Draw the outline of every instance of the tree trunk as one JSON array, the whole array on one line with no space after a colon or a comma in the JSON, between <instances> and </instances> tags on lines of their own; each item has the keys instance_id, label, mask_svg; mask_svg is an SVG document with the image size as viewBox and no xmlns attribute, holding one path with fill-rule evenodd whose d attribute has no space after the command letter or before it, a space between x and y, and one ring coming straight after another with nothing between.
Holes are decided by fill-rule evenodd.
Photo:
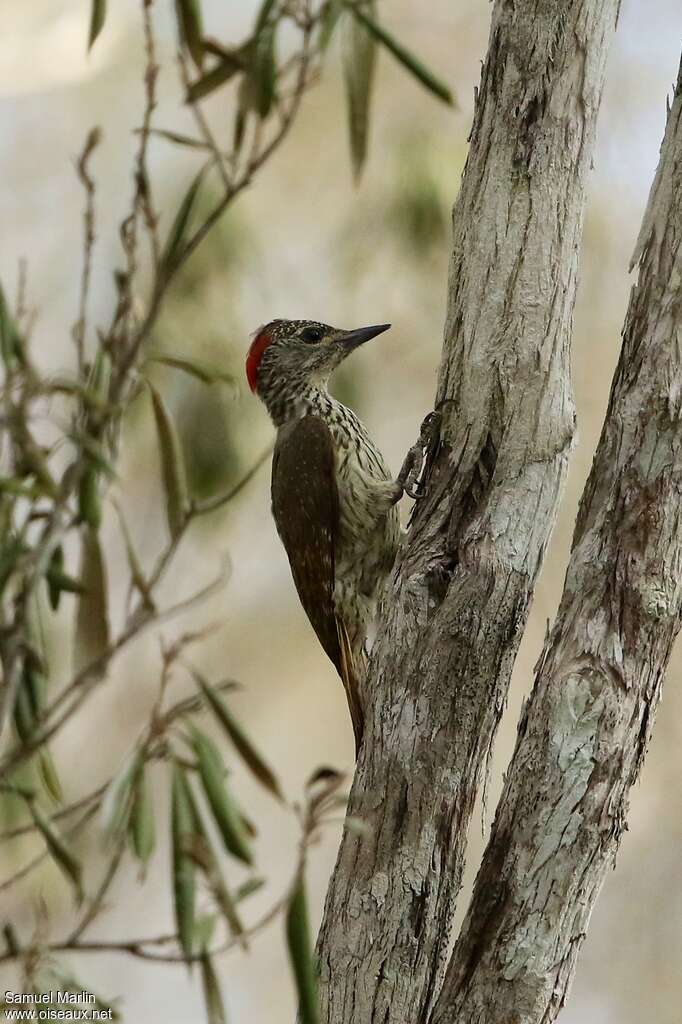
<instances>
[{"instance_id":1,"label":"tree trunk","mask_svg":"<svg viewBox=\"0 0 682 1024\"><path fill-rule=\"evenodd\" d=\"M521 718L517 744L471 904L433 1020L433 1024L538 1024L553 1021L564 1003L591 912L625 825L629 792L641 769L672 644L680 628L682 609L682 64L658 168L635 254L640 263L639 280L632 293L605 425L580 508L562 602L538 669L534 690Z\"/></svg>"},{"instance_id":2,"label":"tree trunk","mask_svg":"<svg viewBox=\"0 0 682 1024\"><path fill-rule=\"evenodd\" d=\"M365 694L366 728L348 810L371 825L367 836L346 832L328 894L319 942L322 1018L327 1024L416 1024L425 1020L439 993L456 895L460 887L468 826L478 786L501 713L534 586L560 498L573 432L574 415L570 387L570 341L587 174L591 161L607 51L617 18L618 0L590 0L568 5L555 0L497 0L473 123L470 150L454 215L454 234L445 339L436 401L443 416L442 444L431 468L427 497L420 504L387 593Z\"/></svg>"}]
</instances>

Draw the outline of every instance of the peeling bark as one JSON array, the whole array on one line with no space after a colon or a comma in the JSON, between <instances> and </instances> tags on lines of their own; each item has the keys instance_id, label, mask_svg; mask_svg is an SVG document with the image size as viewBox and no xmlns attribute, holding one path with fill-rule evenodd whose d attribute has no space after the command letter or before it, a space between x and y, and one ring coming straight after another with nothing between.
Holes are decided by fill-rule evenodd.
<instances>
[{"instance_id":1,"label":"peeling bark","mask_svg":"<svg viewBox=\"0 0 682 1024\"><path fill-rule=\"evenodd\" d=\"M659 165L633 261L639 263L639 280L632 292L623 335L623 346L600 442L581 503L561 606L537 670L534 690L522 714L517 744L473 897L433 1019L433 1024L549 1024L563 1006L592 910L607 870L612 866L627 814L629 792L640 771L672 646L682 620L682 63L674 101L669 117Z\"/></svg>"},{"instance_id":2,"label":"peeling bark","mask_svg":"<svg viewBox=\"0 0 682 1024\"><path fill-rule=\"evenodd\" d=\"M607 50L617 20L618 0L588 0L568 5L552 0L496 1L473 125L470 150L453 216L454 232L446 328L436 403L443 415L442 443L431 468L427 496L420 505L387 592L365 695L367 725L348 810L370 823L370 834L345 833L329 890L319 942L323 1020L328 1024L413 1024L425 1021L439 993L455 900L461 884L467 830L480 779L506 698L510 676L563 485L574 426L569 354L587 173L590 167Z\"/></svg>"}]
</instances>

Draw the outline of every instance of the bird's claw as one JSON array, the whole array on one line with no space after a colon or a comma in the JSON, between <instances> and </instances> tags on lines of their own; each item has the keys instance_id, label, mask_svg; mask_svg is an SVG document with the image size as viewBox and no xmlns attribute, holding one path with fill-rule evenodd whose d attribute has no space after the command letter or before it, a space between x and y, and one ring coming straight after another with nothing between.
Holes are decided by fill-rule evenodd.
<instances>
[{"instance_id":1,"label":"bird's claw","mask_svg":"<svg viewBox=\"0 0 682 1024\"><path fill-rule=\"evenodd\" d=\"M435 452L440 438L441 413L437 411L430 411L421 423L419 439L409 450L398 477L398 481L407 495L415 501L423 498L426 492L425 479L428 467Z\"/></svg>"},{"instance_id":2,"label":"bird's claw","mask_svg":"<svg viewBox=\"0 0 682 1024\"><path fill-rule=\"evenodd\" d=\"M419 500L425 495L425 488L419 478L416 482L414 487L410 487L407 481L403 488L405 494L414 501Z\"/></svg>"}]
</instances>

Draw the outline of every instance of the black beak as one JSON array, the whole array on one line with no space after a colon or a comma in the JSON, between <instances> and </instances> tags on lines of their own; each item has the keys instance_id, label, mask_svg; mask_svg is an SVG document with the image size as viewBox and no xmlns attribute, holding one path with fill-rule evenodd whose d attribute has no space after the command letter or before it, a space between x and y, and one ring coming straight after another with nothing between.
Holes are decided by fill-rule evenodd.
<instances>
[{"instance_id":1,"label":"black beak","mask_svg":"<svg viewBox=\"0 0 682 1024\"><path fill-rule=\"evenodd\" d=\"M340 343L350 352L364 343L389 329L391 324L382 324L365 327L350 331L344 332L339 339Z\"/></svg>"}]
</instances>

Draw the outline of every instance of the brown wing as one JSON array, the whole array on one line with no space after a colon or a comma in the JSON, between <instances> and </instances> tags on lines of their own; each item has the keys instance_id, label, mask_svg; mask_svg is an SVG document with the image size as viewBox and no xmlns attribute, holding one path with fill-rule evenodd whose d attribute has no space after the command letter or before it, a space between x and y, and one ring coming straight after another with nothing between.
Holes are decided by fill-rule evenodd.
<instances>
[{"instance_id":1,"label":"brown wing","mask_svg":"<svg viewBox=\"0 0 682 1024\"><path fill-rule=\"evenodd\" d=\"M325 651L341 674L341 654L333 601L335 573L334 540L338 533L339 503L335 475L335 458L331 435L325 423L317 417L307 416L280 429L274 453L272 469L272 509L278 532L288 556L294 581L303 607Z\"/></svg>"},{"instance_id":2,"label":"brown wing","mask_svg":"<svg viewBox=\"0 0 682 1024\"><path fill-rule=\"evenodd\" d=\"M330 432L323 420L313 416L307 416L280 428L273 458L272 473L272 509L278 532L287 553L293 577L301 603L325 651L334 664L344 683L358 749L362 732L362 718L358 688L358 668L354 662L345 627L336 617L333 598L335 578L335 539L338 535L339 503L335 472L335 453Z\"/></svg>"}]
</instances>

